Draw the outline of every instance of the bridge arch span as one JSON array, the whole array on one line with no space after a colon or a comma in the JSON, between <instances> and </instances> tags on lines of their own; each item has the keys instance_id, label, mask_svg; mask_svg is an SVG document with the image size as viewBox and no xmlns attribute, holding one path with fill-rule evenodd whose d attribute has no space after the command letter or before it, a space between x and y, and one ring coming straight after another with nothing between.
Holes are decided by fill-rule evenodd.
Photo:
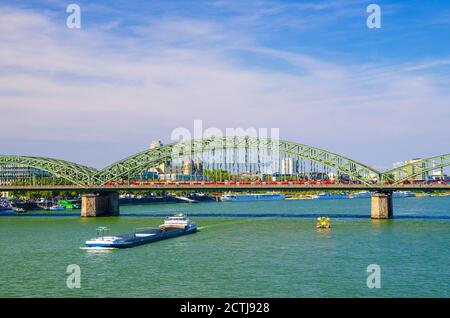
<instances>
[{"instance_id":1,"label":"bridge arch span","mask_svg":"<svg viewBox=\"0 0 450 318\"><path fill-rule=\"evenodd\" d=\"M0 164L11 164L19 166L30 167L44 171L61 178L81 187L85 187L92 183L92 176L96 173L95 169L67 161L50 158L25 156L0 155Z\"/></svg>"},{"instance_id":2,"label":"bridge arch span","mask_svg":"<svg viewBox=\"0 0 450 318\"><path fill-rule=\"evenodd\" d=\"M223 149L256 149L260 151L276 152L307 159L349 175L349 176L366 184L371 183L374 177L380 178L382 174L378 171L361 163L340 155L319 148L293 142L272 139L268 138L246 137L223 137L219 138L211 138L191 140L165 145L157 148L146 150L119 161L97 172L94 176L95 182L109 182L118 181L125 177L137 174L147 167L155 167L169 160L173 160L178 159L195 154L206 152L212 152Z\"/></svg>"},{"instance_id":3,"label":"bridge arch span","mask_svg":"<svg viewBox=\"0 0 450 318\"><path fill-rule=\"evenodd\" d=\"M390 170L383 173L383 178L386 180L390 180L394 184L398 184L408 180L414 179L415 177L420 176L434 170L438 170L450 166L450 154L445 154L437 156L431 157L412 162Z\"/></svg>"}]
</instances>

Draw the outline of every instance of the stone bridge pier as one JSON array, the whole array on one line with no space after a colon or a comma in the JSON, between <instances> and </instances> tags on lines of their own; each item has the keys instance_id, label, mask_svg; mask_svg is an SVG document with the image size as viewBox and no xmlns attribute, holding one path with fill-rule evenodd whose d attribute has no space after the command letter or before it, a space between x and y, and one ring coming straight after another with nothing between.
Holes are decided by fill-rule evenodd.
<instances>
[{"instance_id":1,"label":"stone bridge pier","mask_svg":"<svg viewBox=\"0 0 450 318\"><path fill-rule=\"evenodd\" d=\"M383 191L378 193L373 194L371 200L371 219L389 219L393 217L393 191Z\"/></svg>"},{"instance_id":2,"label":"stone bridge pier","mask_svg":"<svg viewBox=\"0 0 450 318\"><path fill-rule=\"evenodd\" d=\"M84 217L112 216L119 216L119 197L118 192L112 191L100 191L102 192L90 193L85 193L82 195L81 212L81 216Z\"/></svg>"}]
</instances>

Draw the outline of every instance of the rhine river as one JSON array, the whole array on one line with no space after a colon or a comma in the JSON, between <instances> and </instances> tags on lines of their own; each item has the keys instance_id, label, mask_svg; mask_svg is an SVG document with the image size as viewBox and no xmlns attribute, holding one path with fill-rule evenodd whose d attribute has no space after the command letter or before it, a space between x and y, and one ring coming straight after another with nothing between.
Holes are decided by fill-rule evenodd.
<instances>
[{"instance_id":1,"label":"rhine river","mask_svg":"<svg viewBox=\"0 0 450 318\"><path fill-rule=\"evenodd\" d=\"M177 204L134 206L121 206L121 217L81 219L78 211L57 213L64 216L0 216L0 297L450 297L450 197L394 198L394 220L374 221L370 219L370 199L332 200L308 200L260 202ZM158 226L162 220L162 215L185 211L200 227L199 233L124 250L108 250L97 252L80 249L86 239L94 237L97 226L108 226L114 234L132 232L136 227ZM370 263L381 266L381 289L369 289L365 283L369 274L365 271ZM67 268L72 263L81 267L81 289L70 289L66 286ZM327 215L332 217L332 229L330 233L316 233L315 218L320 215Z\"/></svg>"}]
</instances>

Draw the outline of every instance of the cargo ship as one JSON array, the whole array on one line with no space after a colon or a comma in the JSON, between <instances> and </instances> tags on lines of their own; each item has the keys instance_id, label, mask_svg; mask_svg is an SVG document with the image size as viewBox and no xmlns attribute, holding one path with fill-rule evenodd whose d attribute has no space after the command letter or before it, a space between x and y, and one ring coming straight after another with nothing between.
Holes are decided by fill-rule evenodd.
<instances>
[{"instance_id":1,"label":"cargo ship","mask_svg":"<svg viewBox=\"0 0 450 318\"><path fill-rule=\"evenodd\" d=\"M282 200L286 199L284 194L274 193L267 193L265 194L225 194L221 196L221 201L228 202L254 201L273 201Z\"/></svg>"},{"instance_id":2,"label":"cargo ship","mask_svg":"<svg viewBox=\"0 0 450 318\"><path fill-rule=\"evenodd\" d=\"M148 228L136 229L134 233L130 233L121 235L113 236L108 235L109 229L105 227L101 227L97 229L97 237L85 242L85 247L98 248L127 248L150 243L157 241L194 233L197 231L197 225L191 221L183 214L179 214L172 216L165 219L163 224L156 228Z\"/></svg>"}]
</instances>

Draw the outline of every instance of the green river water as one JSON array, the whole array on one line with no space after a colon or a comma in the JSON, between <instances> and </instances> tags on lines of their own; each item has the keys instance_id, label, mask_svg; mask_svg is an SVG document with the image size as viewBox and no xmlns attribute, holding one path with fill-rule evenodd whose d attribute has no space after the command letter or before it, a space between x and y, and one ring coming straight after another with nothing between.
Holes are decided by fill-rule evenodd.
<instances>
[{"instance_id":1,"label":"green river water","mask_svg":"<svg viewBox=\"0 0 450 318\"><path fill-rule=\"evenodd\" d=\"M410 297L450 297L450 197L394 198L394 220L374 221L370 219L370 199L334 200L306 200L290 201L145 205L141 206L121 206L121 217L81 219L78 211L60 213L56 216L45 215L27 216L0 216L0 297ZM97 226L108 226L114 234L131 232L138 227L159 226L163 215L184 211L201 227L198 233L129 249L96 251L80 249L85 240L94 237ZM365 283L369 274L365 271L370 263L381 266L381 288L369 289ZM71 264L78 264L81 270L81 288L70 289L66 286L67 268ZM328 233L318 233L315 228L315 217L328 214L332 219L332 230Z\"/></svg>"}]
</instances>

